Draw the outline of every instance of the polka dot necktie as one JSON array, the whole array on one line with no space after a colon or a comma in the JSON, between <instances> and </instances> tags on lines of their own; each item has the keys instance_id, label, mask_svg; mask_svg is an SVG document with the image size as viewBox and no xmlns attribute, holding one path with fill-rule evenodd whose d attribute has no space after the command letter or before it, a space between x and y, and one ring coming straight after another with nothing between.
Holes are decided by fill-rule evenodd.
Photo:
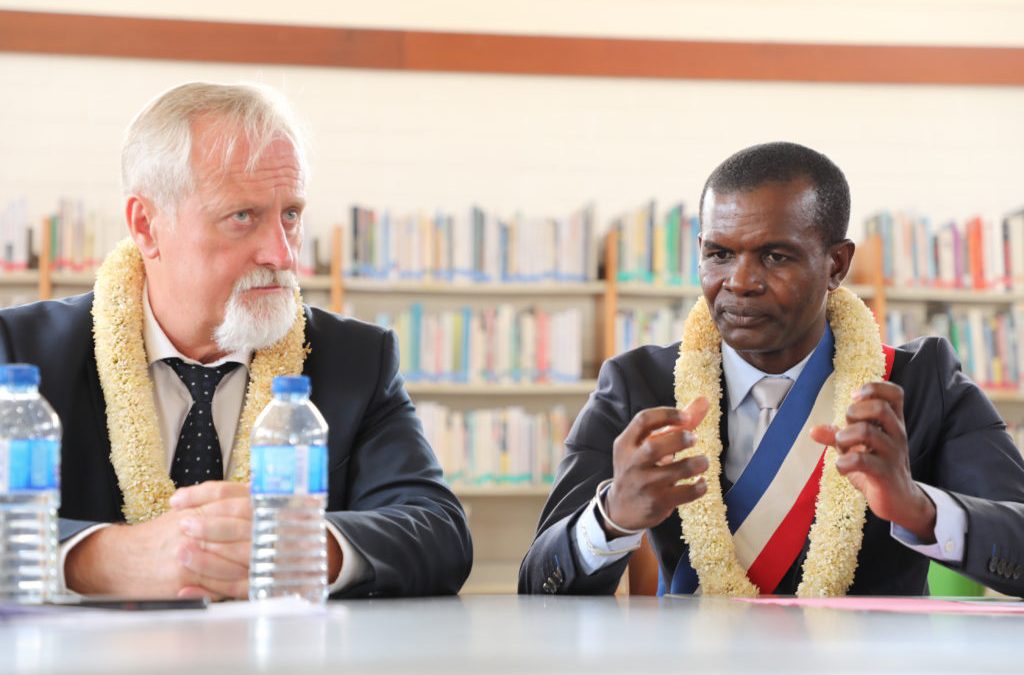
<instances>
[{"instance_id":1,"label":"polka dot necktie","mask_svg":"<svg viewBox=\"0 0 1024 675\"><path fill-rule=\"evenodd\" d=\"M222 480L224 472L221 449L218 434L213 423L212 404L214 393L222 378L241 364L234 362L227 362L215 368L210 368L186 363L178 358L165 358L164 362L172 368L188 389L193 401L182 426L170 472L170 477L177 487L184 487L210 480Z\"/></svg>"}]
</instances>

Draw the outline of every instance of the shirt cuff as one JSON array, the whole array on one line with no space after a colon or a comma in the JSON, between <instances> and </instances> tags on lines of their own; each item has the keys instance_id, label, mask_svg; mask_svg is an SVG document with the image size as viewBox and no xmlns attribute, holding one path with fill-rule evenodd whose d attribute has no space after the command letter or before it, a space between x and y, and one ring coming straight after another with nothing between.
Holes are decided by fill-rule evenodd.
<instances>
[{"instance_id":1,"label":"shirt cuff","mask_svg":"<svg viewBox=\"0 0 1024 675\"><path fill-rule=\"evenodd\" d=\"M592 501L573 526L572 539L575 543L577 556L580 566L587 576L621 559L639 547L643 536L643 532L617 538L609 542L597 518L596 503Z\"/></svg>"},{"instance_id":2,"label":"shirt cuff","mask_svg":"<svg viewBox=\"0 0 1024 675\"><path fill-rule=\"evenodd\" d=\"M961 564L964 556L964 546L967 529L967 518L964 509L947 493L940 489L918 482L917 484L923 489L936 507L936 523L934 533L935 543L923 543L909 531L892 522L890 531L892 537L909 548L937 561Z\"/></svg>"},{"instance_id":3,"label":"shirt cuff","mask_svg":"<svg viewBox=\"0 0 1024 675\"><path fill-rule=\"evenodd\" d=\"M342 565L337 578L329 582L328 593L332 594L349 588L370 578L370 567L368 562L362 554L343 536L338 528L328 520L326 524L329 535L333 537L340 547L342 554Z\"/></svg>"},{"instance_id":4,"label":"shirt cuff","mask_svg":"<svg viewBox=\"0 0 1024 675\"><path fill-rule=\"evenodd\" d=\"M90 535L102 529L110 526L110 523L100 523L82 530L70 538L61 543L59 547L58 568L58 582L59 584L58 593L63 594L70 594L79 595L73 591L67 588L66 579L65 566L67 557L72 549Z\"/></svg>"}]
</instances>

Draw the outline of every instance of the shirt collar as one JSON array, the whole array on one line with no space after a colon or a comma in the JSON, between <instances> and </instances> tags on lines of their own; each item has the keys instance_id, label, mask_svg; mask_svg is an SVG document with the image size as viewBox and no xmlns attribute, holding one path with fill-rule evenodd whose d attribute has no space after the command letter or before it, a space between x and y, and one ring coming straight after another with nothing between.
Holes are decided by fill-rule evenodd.
<instances>
[{"instance_id":1,"label":"shirt collar","mask_svg":"<svg viewBox=\"0 0 1024 675\"><path fill-rule=\"evenodd\" d=\"M187 363L209 367L215 367L227 362L236 362L247 368L253 352L240 351L231 353L213 363L207 364L202 364L181 354L166 335L153 314L148 298L148 283L143 288L144 340L144 345L149 365L167 358L177 357Z\"/></svg>"},{"instance_id":2,"label":"shirt collar","mask_svg":"<svg viewBox=\"0 0 1024 675\"><path fill-rule=\"evenodd\" d=\"M737 351L722 340L722 362L730 409L734 412L746 398L754 384L765 377L785 377L796 381L815 350L813 349L799 362L782 374L770 374L761 371L742 358Z\"/></svg>"}]
</instances>

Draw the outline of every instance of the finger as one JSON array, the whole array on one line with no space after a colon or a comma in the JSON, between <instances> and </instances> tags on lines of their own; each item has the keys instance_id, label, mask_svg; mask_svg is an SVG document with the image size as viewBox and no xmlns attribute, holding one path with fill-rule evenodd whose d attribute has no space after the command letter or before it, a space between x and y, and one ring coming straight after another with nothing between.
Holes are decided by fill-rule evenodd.
<instances>
[{"instance_id":1,"label":"finger","mask_svg":"<svg viewBox=\"0 0 1024 675\"><path fill-rule=\"evenodd\" d=\"M201 580L237 581L248 577L248 567L201 549L191 542L181 547L178 554L179 562Z\"/></svg>"},{"instance_id":2,"label":"finger","mask_svg":"<svg viewBox=\"0 0 1024 675\"><path fill-rule=\"evenodd\" d=\"M704 478L700 478L694 483L677 486L670 489L669 495L675 505L678 505L691 502L703 496L707 491L707 484Z\"/></svg>"},{"instance_id":3,"label":"finger","mask_svg":"<svg viewBox=\"0 0 1024 675\"><path fill-rule=\"evenodd\" d=\"M664 465L672 462L675 454L680 451L693 446L695 439L693 432L676 427L672 427L651 435L643 442L638 450L637 461L643 465Z\"/></svg>"},{"instance_id":4,"label":"finger","mask_svg":"<svg viewBox=\"0 0 1024 675\"><path fill-rule=\"evenodd\" d=\"M674 485L682 480L688 480L701 476L707 469L709 465L708 458L704 455L697 455L674 462L664 467L657 469L659 479L668 485Z\"/></svg>"},{"instance_id":5,"label":"finger","mask_svg":"<svg viewBox=\"0 0 1024 675\"><path fill-rule=\"evenodd\" d=\"M170 505L176 509L181 509L199 506L226 499L249 496L249 484L229 481L207 481L202 483L177 490L170 499Z\"/></svg>"},{"instance_id":6,"label":"finger","mask_svg":"<svg viewBox=\"0 0 1024 675\"><path fill-rule=\"evenodd\" d=\"M858 422L868 422L879 426L891 437L895 439L905 436L906 432L902 421L896 414L889 402L879 398L869 398L856 401L847 408L846 417L848 425Z\"/></svg>"},{"instance_id":7,"label":"finger","mask_svg":"<svg viewBox=\"0 0 1024 675\"><path fill-rule=\"evenodd\" d=\"M887 468L887 462L882 458L874 454L863 452L850 452L837 458L835 467L840 475L845 475L856 472L865 474L872 477L877 478L884 476Z\"/></svg>"},{"instance_id":8,"label":"finger","mask_svg":"<svg viewBox=\"0 0 1024 675\"><path fill-rule=\"evenodd\" d=\"M892 438L876 425L865 422L858 422L847 426L835 434L835 446L839 452L844 454L851 451L859 453L870 452L886 458L887 461L896 456L896 446Z\"/></svg>"},{"instance_id":9,"label":"finger","mask_svg":"<svg viewBox=\"0 0 1024 675\"><path fill-rule=\"evenodd\" d=\"M251 520L252 514L252 506L250 498L246 496L226 499L194 507L193 513L183 515L187 518L215 518L224 517Z\"/></svg>"},{"instance_id":10,"label":"finger","mask_svg":"<svg viewBox=\"0 0 1024 675\"><path fill-rule=\"evenodd\" d=\"M903 406L904 404L904 393L902 387L890 382L880 381L865 384L853 393L853 402L875 398L885 401L893 410L897 418L901 423L904 422Z\"/></svg>"},{"instance_id":11,"label":"finger","mask_svg":"<svg viewBox=\"0 0 1024 675\"><path fill-rule=\"evenodd\" d=\"M833 425L815 425L810 430L810 437L817 443L828 446L835 446L835 438L838 428Z\"/></svg>"},{"instance_id":12,"label":"finger","mask_svg":"<svg viewBox=\"0 0 1024 675\"><path fill-rule=\"evenodd\" d=\"M249 589L248 576L244 579L236 581L224 581L205 577L201 577L196 585L204 591L207 597L245 599L248 597L248 587Z\"/></svg>"},{"instance_id":13,"label":"finger","mask_svg":"<svg viewBox=\"0 0 1024 675\"><path fill-rule=\"evenodd\" d=\"M251 519L224 517L211 517L207 516L202 518L185 518L179 524L183 533L190 537L208 542L220 542L225 543L251 540L252 524Z\"/></svg>"},{"instance_id":14,"label":"finger","mask_svg":"<svg viewBox=\"0 0 1024 675\"><path fill-rule=\"evenodd\" d=\"M216 555L240 565L248 566L251 554L251 541L232 542L230 543L208 542L203 540L194 540L197 546L202 550L212 554Z\"/></svg>"},{"instance_id":15,"label":"finger","mask_svg":"<svg viewBox=\"0 0 1024 675\"><path fill-rule=\"evenodd\" d=\"M689 419L680 409L669 407L657 407L643 410L636 414L620 435L620 439L631 447L637 447L653 432L664 427L675 426L680 426Z\"/></svg>"}]
</instances>

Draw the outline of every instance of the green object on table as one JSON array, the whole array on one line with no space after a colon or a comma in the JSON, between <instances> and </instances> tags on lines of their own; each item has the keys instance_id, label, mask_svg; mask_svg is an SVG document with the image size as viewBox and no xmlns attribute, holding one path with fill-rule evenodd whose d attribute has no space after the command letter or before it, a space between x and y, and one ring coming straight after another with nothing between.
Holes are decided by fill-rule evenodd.
<instances>
[{"instance_id":1,"label":"green object on table","mask_svg":"<svg viewBox=\"0 0 1024 675\"><path fill-rule=\"evenodd\" d=\"M965 577L958 573L934 562L930 566L928 576L929 589L932 596L984 596L984 587L980 584Z\"/></svg>"}]
</instances>

